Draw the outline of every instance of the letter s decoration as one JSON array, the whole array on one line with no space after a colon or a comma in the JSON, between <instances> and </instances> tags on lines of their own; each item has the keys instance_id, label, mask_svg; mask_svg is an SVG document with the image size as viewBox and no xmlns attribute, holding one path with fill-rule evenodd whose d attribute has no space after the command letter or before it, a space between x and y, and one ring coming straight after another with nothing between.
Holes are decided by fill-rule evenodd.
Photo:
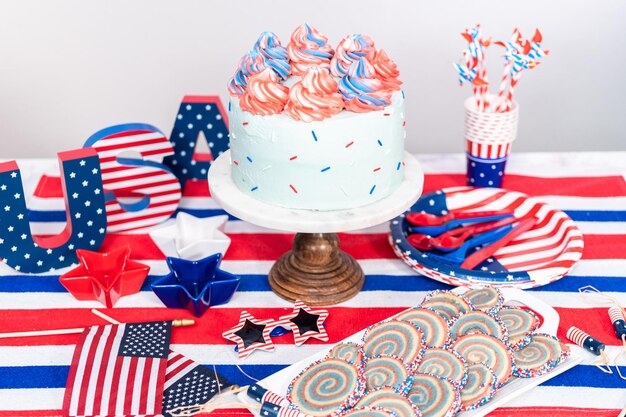
<instances>
[{"instance_id":1,"label":"letter s decoration","mask_svg":"<svg viewBox=\"0 0 626 417\"><path fill-rule=\"evenodd\" d=\"M181 186L175 175L162 162L163 158L175 153L167 137L157 128L147 124L132 123L109 127L96 132L85 142L84 147L92 147L97 151L102 168L102 179L105 192L108 227L109 232L119 232L152 226L167 220L177 209L181 196Z\"/></svg>"}]
</instances>

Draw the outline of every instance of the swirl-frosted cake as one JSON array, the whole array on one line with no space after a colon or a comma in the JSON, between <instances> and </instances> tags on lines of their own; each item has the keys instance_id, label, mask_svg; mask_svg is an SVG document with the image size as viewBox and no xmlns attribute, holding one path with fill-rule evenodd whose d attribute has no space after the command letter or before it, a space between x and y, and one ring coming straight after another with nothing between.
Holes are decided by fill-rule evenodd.
<instances>
[{"instance_id":1,"label":"swirl-frosted cake","mask_svg":"<svg viewBox=\"0 0 626 417\"><path fill-rule=\"evenodd\" d=\"M370 204L391 194L404 179L403 155L405 132L404 95L401 90L397 66L382 49L377 49L369 37L361 35L348 35L333 49L326 37L306 23L294 31L287 46L283 46L277 36L270 32L262 33L252 49L243 56L229 84L230 143L233 180L243 192L263 202L290 208L318 210L335 210L352 208Z\"/></svg>"}]
</instances>

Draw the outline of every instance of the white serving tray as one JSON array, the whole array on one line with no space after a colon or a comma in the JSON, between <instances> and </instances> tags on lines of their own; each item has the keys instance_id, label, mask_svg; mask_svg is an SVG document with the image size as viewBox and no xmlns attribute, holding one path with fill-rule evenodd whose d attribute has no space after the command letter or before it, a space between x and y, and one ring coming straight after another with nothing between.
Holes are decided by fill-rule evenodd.
<instances>
[{"instance_id":1,"label":"white serving tray","mask_svg":"<svg viewBox=\"0 0 626 417\"><path fill-rule=\"evenodd\" d=\"M570 357L546 374L535 378L512 378L504 387L500 388L489 403L477 409L458 413L458 417L482 417L513 399L522 395L538 385L564 372L580 363L583 359L573 350ZM556 336L559 320L559 315L553 308L529 293L513 288L500 288L505 300L505 304L525 306L531 309L544 318L543 322L537 331L550 334ZM294 364L258 382L258 384L268 390L280 395L285 395L289 384L303 369L313 362L324 358L334 345L332 345L318 353ZM365 329L341 341L360 343ZM458 287L451 291L461 294L470 289L466 287ZM248 402L254 401L244 394L239 397Z\"/></svg>"}]
</instances>

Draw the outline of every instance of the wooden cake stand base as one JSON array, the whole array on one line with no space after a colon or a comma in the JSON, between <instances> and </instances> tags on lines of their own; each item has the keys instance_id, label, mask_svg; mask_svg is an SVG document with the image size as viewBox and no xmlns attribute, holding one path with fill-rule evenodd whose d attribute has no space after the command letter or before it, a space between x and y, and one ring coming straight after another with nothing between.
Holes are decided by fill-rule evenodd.
<instances>
[{"instance_id":1,"label":"wooden cake stand base","mask_svg":"<svg viewBox=\"0 0 626 417\"><path fill-rule=\"evenodd\" d=\"M409 154L405 152L405 179L394 193L370 205L347 210L327 211L298 210L275 206L261 202L242 192L231 178L231 159L229 150L212 163L208 176L211 195L228 213L242 220L265 227L286 231L296 232L292 250L281 256L272 267L268 277L271 288L279 296L291 301L298 299L309 305L331 305L350 299L360 291L364 282L364 273L355 259L341 250L336 232L341 232L371 227L385 222L408 210L421 194L423 186L423 174L418 162Z\"/></svg>"},{"instance_id":2,"label":"wooden cake stand base","mask_svg":"<svg viewBox=\"0 0 626 417\"><path fill-rule=\"evenodd\" d=\"M362 269L353 257L340 250L337 234L333 233L297 233L294 238L292 250L282 255L269 272L269 283L273 291L281 297L292 301L298 299L309 305L327 305L336 304L349 299L356 295L362 287L364 282L364 275Z\"/></svg>"}]
</instances>

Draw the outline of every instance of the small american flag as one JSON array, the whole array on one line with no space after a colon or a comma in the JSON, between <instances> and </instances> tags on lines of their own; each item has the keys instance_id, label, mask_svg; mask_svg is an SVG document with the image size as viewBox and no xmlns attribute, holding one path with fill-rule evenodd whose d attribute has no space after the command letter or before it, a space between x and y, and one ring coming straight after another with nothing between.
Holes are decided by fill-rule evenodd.
<instances>
[{"instance_id":1,"label":"small american flag","mask_svg":"<svg viewBox=\"0 0 626 417\"><path fill-rule=\"evenodd\" d=\"M171 322L166 321L88 327L83 333L75 350L67 382L63 408L65 416L101 416L160 415L162 410L162 401L171 334Z\"/></svg>"},{"instance_id":2,"label":"small american flag","mask_svg":"<svg viewBox=\"0 0 626 417\"><path fill-rule=\"evenodd\" d=\"M167 366L164 397L163 398L163 413L166 417L170 417L169 411L179 407L186 407L201 406L210 400L224 389L232 385L227 379L212 369L199 364L176 352L170 351Z\"/></svg>"}]
</instances>

